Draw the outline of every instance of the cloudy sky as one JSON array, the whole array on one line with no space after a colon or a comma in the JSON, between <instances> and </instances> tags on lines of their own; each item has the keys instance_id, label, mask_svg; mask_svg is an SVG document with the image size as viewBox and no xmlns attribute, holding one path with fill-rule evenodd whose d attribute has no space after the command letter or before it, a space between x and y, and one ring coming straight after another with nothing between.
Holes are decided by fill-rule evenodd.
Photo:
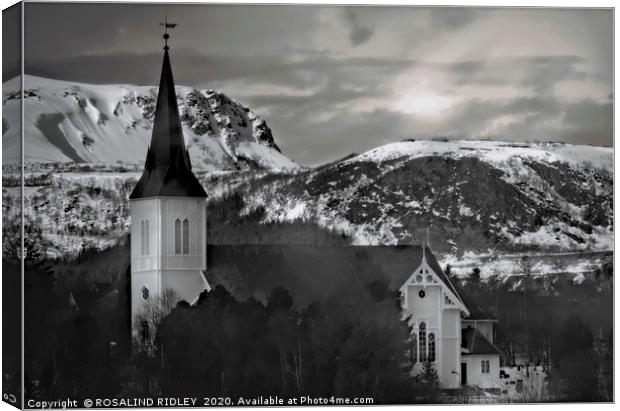
<instances>
[{"instance_id":1,"label":"cloudy sky","mask_svg":"<svg viewBox=\"0 0 620 411\"><path fill-rule=\"evenodd\" d=\"M283 152L301 164L315 165L399 139L436 137L485 138L516 141L544 140L603 145L613 144L613 16L611 10L460 8L204 5L36 4L26 4L26 71L31 74L76 81L107 83L154 84L158 80L162 49L161 31L158 24L165 12L178 25L171 37L171 58L177 84L217 89L250 106L268 121Z\"/></svg>"}]
</instances>

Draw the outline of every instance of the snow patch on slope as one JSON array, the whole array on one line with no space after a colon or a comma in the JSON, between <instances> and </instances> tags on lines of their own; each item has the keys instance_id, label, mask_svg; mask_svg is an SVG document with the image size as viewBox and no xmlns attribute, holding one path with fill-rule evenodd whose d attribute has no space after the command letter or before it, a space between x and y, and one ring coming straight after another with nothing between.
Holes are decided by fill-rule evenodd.
<instances>
[{"instance_id":1,"label":"snow patch on slope","mask_svg":"<svg viewBox=\"0 0 620 411\"><path fill-rule=\"evenodd\" d=\"M150 86L116 85L99 85L68 82L27 75L23 78L25 86L24 151L26 162L65 162L110 163L118 161L140 163L144 161L152 130L158 88ZM302 168L281 154L266 123L248 108L220 93L210 90L200 90L187 87L177 87L177 98L185 140L194 169L211 171L261 168L270 170L297 171ZM20 107L19 82L13 79L3 84L3 163L20 162Z\"/></svg>"},{"instance_id":2,"label":"snow patch on slope","mask_svg":"<svg viewBox=\"0 0 620 411\"><path fill-rule=\"evenodd\" d=\"M539 161L547 163L561 162L581 167L585 166L613 170L613 150L608 147L581 145L575 145L560 143L515 143L491 141L457 140L444 142L440 141L424 140L422 141L407 141L388 144L374 149L347 160L350 163L368 161L380 163L403 157L414 158L429 156L439 156L455 158L470 157L476 157L484 161L506 168L510 161L516 158Z\"/></svg>"}]
</instances>

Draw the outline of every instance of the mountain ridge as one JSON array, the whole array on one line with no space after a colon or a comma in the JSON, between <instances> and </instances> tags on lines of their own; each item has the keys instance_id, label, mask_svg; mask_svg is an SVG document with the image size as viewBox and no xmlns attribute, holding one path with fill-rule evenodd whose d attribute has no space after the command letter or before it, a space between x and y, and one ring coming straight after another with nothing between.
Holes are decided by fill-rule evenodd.
<instances>
[{"instance_id":1,"label":"mountain ridge","mask_svg":"<svg viewBox=\"0 0 620 411\"><path fill-rule=\"evenodd\" d=\"M24 79L25 113L25 162L64 162L109 163L118 162L143 163L151 133L157 93L156 86L110 85L79 83L27 75ZM263 119L247 107L214 90L177 86L176 90L184 136L195 169L211 171L253 169L267 169L294 171L302 168L283 155L274 140L271 130ZM3 83L3 163L19 161L20 144L19 121L19 86L18 77Z\"/></svg>"},{"instance_id":2,"label":"mountain ridge","mask_svg":"<svg viewBox=\"0 0 620 411\"><path fill-rule=\"evenodd\" d=\"M390 143L350 158L279 180L270 179L266 187L258 178L239 187L246 199L244 214L260 207L265 210L264 221L289 221L291 217L314 221L326 227L344 231L360 244L397 244L425 238L425 229L430 228L432 238L450 240L473 234L469 241L479 245L478 251L483 252L486 246L493 248L498 244L512 244L505 251L515 248L542 247L561 250L576 249L609 250L613 239L613 214L612 203L613 181L613 149L595 146L581 146L558 143L512 143L467 140L446 142L428 141ZM446 253L450 247L442 247Z\"/></svg>"},{"instance_id":3,"label":"mountain ridge","mask_svg":"<svg viewBox=\"0 0 620 411\"><path fill-rule=\"evenodd\" d=\"M195 174L208 192L210 207L229 207L227 198L232 198L232 213L210 214L211 242L223 245L232 238L260 242L272 234L246 232L270 225L271 233L283 222L289 236L295 230L314 226L332 233L348 243L360 245L391 245L421 243L428 238L442 262L465 268L484 263L493 270L504 270L509 259L514 270L517 255L541 253L539 270L563 271L558 253L574 254L573 270L592 270L613 247L613 148L559 143L523 143L479 140L407 140L391 143L312 168L303 168L282 155L267 124L250 109L215 91L177 87L179 107ZM26 223L38 237L44 254L55 256L74 254L87 247L107 248L128 232L128 195L140 174L152 128L156 90L155 86L87 85L27 76L24 102L33 114L26 117L26 149L36 148L26 163L25 182ZM3 89L3 217L6 234L18 217L10 207L20 197L17 163L5 160L16 150L19 94ZM584 264L578 254L599 253ZM41 162L37 153L52 157ZM227 229L216 231L217 225L227 225Z\"/></svg>"}]
</instances>

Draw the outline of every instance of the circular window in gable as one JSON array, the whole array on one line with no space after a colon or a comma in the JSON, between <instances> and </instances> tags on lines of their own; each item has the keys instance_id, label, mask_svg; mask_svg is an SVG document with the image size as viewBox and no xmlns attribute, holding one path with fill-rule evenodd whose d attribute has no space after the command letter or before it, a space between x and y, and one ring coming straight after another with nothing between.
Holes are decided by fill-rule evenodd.
<instances>
[{"instance_id":1,"label":"circular window in gable","mask_svg":"<svg viewBox=\"0 0 620 411\"><path fill-rule=\"evenodd\" d=\"M418 294L420 298L424 299L422 298L424 298L426 294L424 290L420 290Z\"/></svg>"}]
</instances>

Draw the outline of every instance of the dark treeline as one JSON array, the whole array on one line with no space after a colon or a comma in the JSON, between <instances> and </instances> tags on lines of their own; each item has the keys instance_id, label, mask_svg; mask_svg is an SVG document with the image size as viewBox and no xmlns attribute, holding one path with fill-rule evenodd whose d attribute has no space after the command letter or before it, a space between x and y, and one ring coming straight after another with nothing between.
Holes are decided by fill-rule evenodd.
<instances>
[{"instance_id":1,"label":"dark treeline","mask_svg":"<svg viewBox=\"0 0 620 411\"><path fill-rule=\"evenodd\" d=\"M177 395L185 394L227 396L245 395L296 394L374 397L377 403L440 402L433 369L415 381L408 375L408 325L401 312L399 296L380 274L381 268L361 255L351 268L356 275L346 277L331 285L327 299L301 305L289 290L276 284L265 300L240 299L222 286L202 295L195 307L181 302L159 321L157 328L139 334L131 351L128 310L129 264L126 244L103 251L85 251L75 259L49 261L41 259L29 265L26 280L26 397L36 399L102 397ZM496 343L503 353L503 365L527 363L545 368L550 401L612 401L613 266L607 263L582 282L574 283L571 275L532 276L524 262L524 276L507 278L498 276L482 280L478 269L461 281L446 270L463 295L498 317Z\"/></svg>"},{"instance_id":2,"label":"dark treeline","mask_svg":"<svg viewBox=\"0 0 620 411\"><path fill-rule=\"evenodd\" d=\"M306 395L326 397L372 397L376 403L403 403L433 401L437 392L436 372L415 380L409 375L408 340L410 329L400 310L398 295L388 289L387 284L376 276L375 266L367 265L357 278L339 282L324 303L314 302L302 309L297 309L289 292L283 287L274 287L265 304L253 298L240 302L221 286L202 294L195 307L181 301L159 324L155 333L140 332L133 363L135 367L138 395L204 395L223 396Z\"/></svg>"},{"instance_id":3,"label":"dark treeline","mask_svg":"<svg viewBox=\"0 0 620 411\"><path fill-rule=\"evenodd\" d=\"M10 262L3 260L2 265L2 330L3 334L2 347L3 364L2 369L2 390L5 395L14 395L16 399L15 407L22 407L21 400L21 383L22 379L21 366L21 355L22 343L21 336L22 328L20 311L22 306L21 293L18 291L21 287L21 267L16 261Z\"/></svg>"},{"instance_id":4,"label":"dark treeline","mask_svg":"<svg viewBox=\"0 0 620 411\"><path fill-rule=\"evenodd\" d=\"M507 366L520 365L540 365L547 375L547 388L550 401L612 401L613 369L613 266L611 261L607 261L591 275L587 275L582 281L573 282L574 274L533 276L527 256L521 261L523 275L506 279L496 275L484 281L480 279L480 270L476 268L463 280L452 275L449 265L446 270L455 285L463 295L497 317L495 342L502 352L502 363Z\"/></svg>"},{"instance_id":5,"label":"dark treeline","mask_svg":"<svg viewBox=\"0 0 620 411\"><path fill-rule=\"evenodd\" d=\"M25 364L26 398L44 400L69 396L76 399L97 396L116 396L120 393L124 370L123 365L130 353L129 318L129 257L126 246L118 246L102 251L87 249L73 259L45 259L33 251L29 251L26 243L26 264L25 287Z\"/></svg>"},{"instance_id":6,"label":"dark treeline","mask_svg":"<svg viewBox=\"0 0 620 411\"><path fill-rule=\"evenodd\" d=\"M202 295L194 307L181 301L166 315L154 321L158 327L137 334L130 349L128 315L128 267L122 246L102 252L85 252L73 260L40 261L29 266L26 287L26 383L27 399L47 399L67 396L74 398L182 395L208 396L309 395L319 396L372 397L376 403L434 402L438 393L436 374L431 368L423 377L414 379L409 375L408 338L410 331L407 319L402 316L398 293L390 289L370 260L356 262L357 277L344 279L333 286L330 296L320 303L315 302L299 308L285 287L275 287L264 302L251 298L241 302L221 285ZM108 277L109 283L100 282Z\"/></svg>"}]
</instances>

